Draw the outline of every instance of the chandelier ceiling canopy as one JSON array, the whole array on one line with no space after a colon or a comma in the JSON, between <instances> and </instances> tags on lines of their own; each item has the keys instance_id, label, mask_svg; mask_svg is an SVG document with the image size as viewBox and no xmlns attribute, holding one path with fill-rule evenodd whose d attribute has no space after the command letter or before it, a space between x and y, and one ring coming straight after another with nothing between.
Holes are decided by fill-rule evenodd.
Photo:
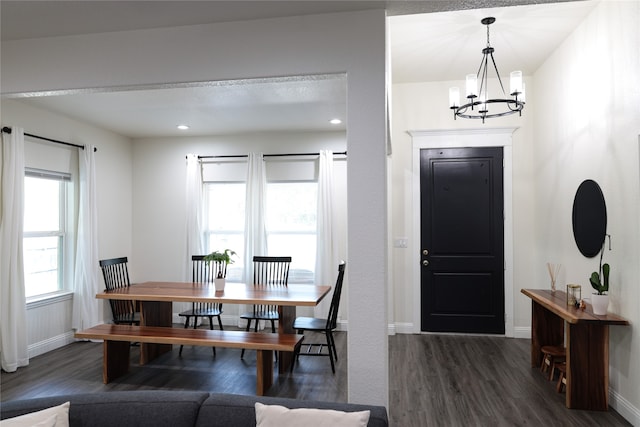
<instances>
[{"instance_id":1,"label":"chandelier ceiling canopy","mask_svg":"<svg viewBox=\"0 0 640 427\"><path fill-rule=\"evenodd\" d=\"M494 17L488 17L481 20L481 23L487 27L487 40L486 47L482 49L483 57L479 68L476 74L467 74L466 79L466 103L460 106L460 92L458 87L449 88L449 105L454 113L454 119L458 117L473 119L481 119L484 124L485 119L504 116L516 113L521 114L525 104L525 86L522 80L522 71L513 71L510 75L510 94L511 98L507 97L493 54L494 48L490 46L489 26L496 21ZM500 98L490 98L488 92L488 78L489 62L493 66L502 94Z\"/></svg>"}]
</instances>

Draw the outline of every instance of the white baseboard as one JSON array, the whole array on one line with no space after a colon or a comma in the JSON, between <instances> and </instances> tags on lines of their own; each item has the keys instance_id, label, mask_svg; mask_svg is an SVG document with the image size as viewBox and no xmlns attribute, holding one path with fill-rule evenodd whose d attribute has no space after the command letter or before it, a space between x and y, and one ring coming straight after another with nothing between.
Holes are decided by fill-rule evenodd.
<instances>
[{"instance_id":1,"label":"white baseboard","mask_svg":"<svg viewBox=\"0 0 640 427\"><path fill-rule=\"evenodd\" d=\"M394 335L395 333L402 334L413 334L414 332L414 328L413 323L395 323L393 330L394 330L394 334L391 333L391 326L389 330L389 335Z\"/></svg>"},{"instance_id":2,"label":"white baseboard","mask_svg":"<svg viewBox=\"0 0 640 427\"><path fill-rule=\"evenodd\" d=\"M65 333L33 344L28 346L28 357L31 358L48 352L62 347L75 341L74 335L74 331L69 331Z\"/></svg>"},{"instance_id":3,"label":"white baseboard","mask_svg":"<svg viewBox=\"0 0 640 427\"><path fill-rule=\"evenodd\" d=\"M518 338L529 339L531 338L531 327L514 327L514 338Z\"/></svg>"},{"instance_id":4,"label":"white baseboard","mask_svg":"<svg viewBox=\"0 0 640 427\"><path fill-rule=\"evenodd\" d=\"M634 426L640 426L640 408L635 407L626 399L614 390L610 388L609 391L609 405L624 418Z\"/></svg>"}]
</instances>

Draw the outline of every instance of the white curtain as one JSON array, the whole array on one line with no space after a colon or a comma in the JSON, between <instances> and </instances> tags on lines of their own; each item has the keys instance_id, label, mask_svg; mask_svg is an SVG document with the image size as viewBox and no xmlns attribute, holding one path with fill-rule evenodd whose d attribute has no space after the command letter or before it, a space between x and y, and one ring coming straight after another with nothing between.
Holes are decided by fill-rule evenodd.
<instances>
[{"instance_id":1,"label":"white curtain","mask_svg":"<svg viewBox=\"0 0 640 427\"><path fill-rule=\"evenodd\" d=\"M86 145L85 149L79 149L79 203L77 241L73 288L74 292L73 302L72 329L81 330L102 323L100 307L102 303L94 297L100 290L98 259L98 232L96 174L94 145Z\"/></svg>"},{"instance_id":2,"label":"white curtain","mask_svg":"<svg viewBox=\"0 0 640 427\"><path fill-rule=\"evenodd\" d=\"M24 129L14 126L11 134L3 133L2 174L2 209L0 221L0 340L1 368L7 372L14 372L19 367L29 365L26 323L26 304L24 282L23 249L23 231L24 175L25 171L24 160Z\"/></svg>"},{"instance_id":3,"label":"white curtain","mask_svg":"<svg viewBox=\"0 0 640 427\"><path fill-rule=\"evenodd\" d=\"M192 281L191 266L191 255L205 255L206 247L204 240L204 235L206 220L204 213L204 192L201 165L199 160L196 155L188 154L187 159L186 184L186 234L187 238L186 245L186 251L184 259L184 274L185 280Z\"/></svg>"},{"instance_id":4,"label":"white curtain","mask_svg":"<svg viewBox=\"0 0 640 427\"><path fill-rule=\"evenodd\" d=\"M245 213L244 256L243 282L248 282L252 281L253 275L253 255L267 255L267 239L265 222L266 220L265 201L266 197L266 175L262 153L249 153L248 158L246 188ZM245 304L240 307L240 314L250 310ZM238 327L245 327L244 320L238 319ZM263 322L260 322L259 329L264 327Z\"/></svg>"},{"instance_id":5,"label":"white curtain","mask_svg":"<svg viewBox=\"0 0 640 427\"><path fill-rule=\"evenodd\" d=\"M245 212L244 263L245 264L243 281L247 282L252 280L253 271L252 267L253 265L252 260L254 255L267 255L266 213L265 209L266 189L266 175L262 153L250 153L248 157Z\"/></svg>"},{"instance_id":6,"label":"white curtain","mask_svg":"<svg viewBox=\"0 0 640 427\"><path fill-rule=\"evenodd\" d=\"M336 259L337 249L336 239L334 233L334 224L333 193L334 180L333 173L333 153L329 150L321 150L319 157L318 192L317 203L317 233L315 279L315 283L319 285L334 285L337 274L338 259ZM314 309L315 316L323 318L327 316L329 309L331 299L331 295L327 295Z\"/></svg>"}]
</instances>

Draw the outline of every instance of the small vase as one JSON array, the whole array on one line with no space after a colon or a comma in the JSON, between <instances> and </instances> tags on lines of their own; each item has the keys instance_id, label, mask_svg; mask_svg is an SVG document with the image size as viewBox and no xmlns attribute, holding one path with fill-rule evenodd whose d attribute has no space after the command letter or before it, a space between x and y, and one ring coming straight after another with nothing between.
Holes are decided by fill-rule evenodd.
<instances>
[{"instance_id":1,"label":"small vase","mask_svg":"<svg viewBox=\"0 0 640 427\"><path fill-rule=\"evenodd\" d=\"M226 282L225 278L215 278L214 280L215 286L215 290L218 291L223 291L225 287L225 282Z\"/></svg>"},{"instance_id":2,"label":"small vase","mask_svg":"<svg viewBox=\"0 0 640 427\"><path fill-rule=\"evenodd\" d=\"M591 298L593 313L597 315L606 315L608 310L609 296L607 295L592 294Z\"/></svg>"}]
</instances>

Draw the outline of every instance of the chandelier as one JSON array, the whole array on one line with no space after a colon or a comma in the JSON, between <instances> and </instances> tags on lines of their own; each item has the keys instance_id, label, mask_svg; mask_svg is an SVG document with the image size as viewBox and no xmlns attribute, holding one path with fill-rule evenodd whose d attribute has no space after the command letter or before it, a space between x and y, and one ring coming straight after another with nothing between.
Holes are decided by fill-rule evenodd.
<instances>
[{"instance_id":1,"label":"chandelier","mask_svg":"<svg viewBox=\"0 0 640 427\"><path fill-rule=\"evenodd\" d=\"M456 87L449 88L449 104L454 113L454 118L459 117L471 119L481 119L484 124L485 119L504 116L517 113L521 115L525 102L525 86L522 80L522 71L514 71L510 73L510 99L506 94L493 56L494 48L490 46L489 31L489 26L496 21L494 17L488 17L481 20L482 24L487 26L487 45L482 51L483 55L481 63L477 73L466 75L466 97L467 101L464 105L460 105L460 90ZM489 98L487 85L489 60L492 64L502 91L502 98ZM478 90L478 81L480 85Z\"/></svg>"}]
</instances>

